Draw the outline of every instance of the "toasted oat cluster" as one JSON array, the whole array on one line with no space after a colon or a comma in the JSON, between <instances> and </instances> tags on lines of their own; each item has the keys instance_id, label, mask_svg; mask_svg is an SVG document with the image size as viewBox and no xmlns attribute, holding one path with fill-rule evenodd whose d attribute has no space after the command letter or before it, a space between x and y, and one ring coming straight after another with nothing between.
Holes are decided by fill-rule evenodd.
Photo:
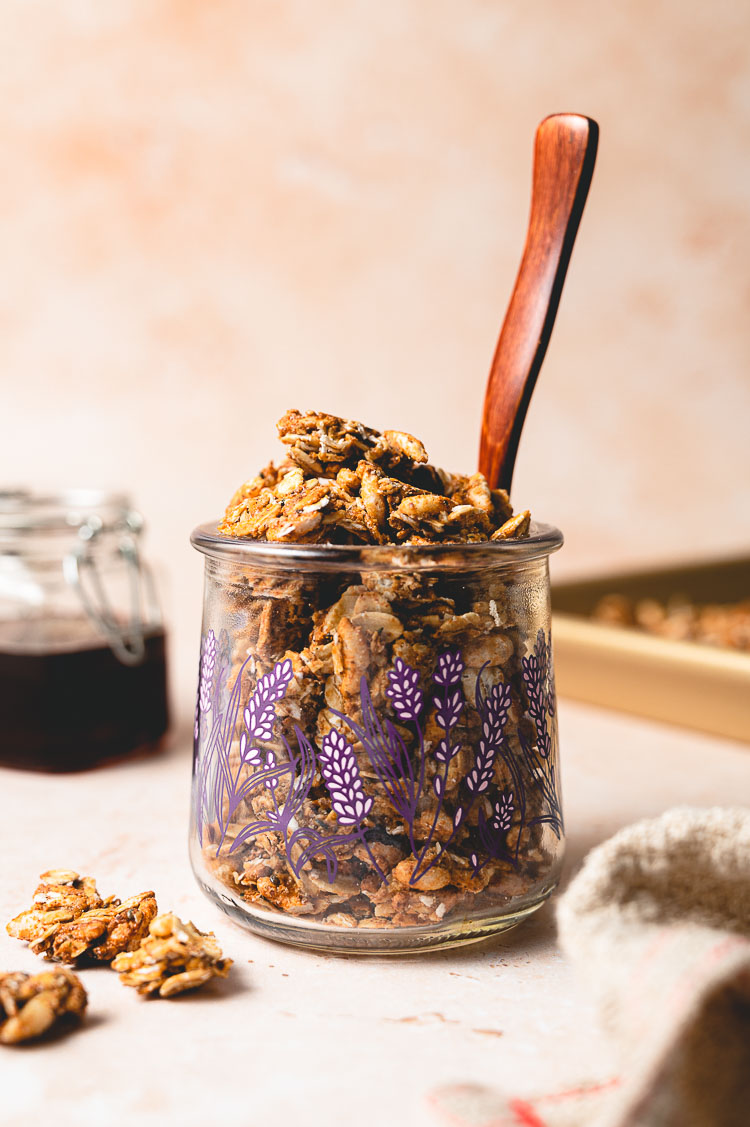
<instances>
[{"instance_id":1,"label":"toasted oat cluster","mask_svg":"<svg viewBox=\"0 0 750 1127\"><path fill-rule=\"evenodd\" d=\"M0 1043L8 1045L35 1039L46 1033L55 1025L71 1018L81 1018L87 1005L86 992L77 976L63 967L31 975L21 972L0 973Z\"/></svg>"},{"instance_id":2,"label":"toasted oat cluster","mask_svg":"<svg viewBox=\"0 0 750 1127\"><path fill-rule=\"evenodd\" d=\"M521 537L528 533L530 518L528 511L513 516L506 490L491 490L483 474L462 475L448 473L429 464L423 443L405 432L388 430L382 434L359 423L323 413L289 410L276 425L288 457L277 467L271 462L261 473L241 486L230 501L218 531L230 536L278 542L354 544L472 542Z\"/></svg>"},{"instance_id":3,"label":"toasted oat cluster","mask_svg":"<svg viewBox=\"0 0 750 1127\"><path fill-rule=\"evenodd\" d=\"M175 914L167 913L159 916L151 922L148 935L137 949L117 956L112 965L124 984L135 988L140 994L170 997L202 986L213 977L226 977L233 961L224 957L214 934L200 932L192 922L184 923Z\"/></svg>"},{"instance_id":4,"label":"toasted oat cluster","mask_svg":"<svg viewBox=\"0 0 750 1127\"><path fill-rule=\"evenodd\" d=\"M72 870L51 870L40 875L40 883L34 894L32 907L9 922L6 927L8 934L29 943L32 950L48 959L71 964L83 958L110 962L118 953L136 948L147 932L149 924L156 915L157 907L153 892L144 892L123 902L112 896L103 899L97 891L94 878L80 876Z\"/></svg>"}]
</instances>

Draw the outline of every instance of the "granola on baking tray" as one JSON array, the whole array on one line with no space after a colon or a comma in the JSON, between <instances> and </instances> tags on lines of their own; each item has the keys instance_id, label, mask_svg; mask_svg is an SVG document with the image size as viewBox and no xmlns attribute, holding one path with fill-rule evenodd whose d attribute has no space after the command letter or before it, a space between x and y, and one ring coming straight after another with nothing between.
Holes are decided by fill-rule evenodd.
<instances>
[{"instance_id":1,"label":"granola on baking tray","mask_svg":"<svg viewBox=\"0 0 750 1127\"><path fill-rule=\"evenodd\" d=\"M592 617L598 621L613 626L637 627L654 635L676 641L693 641L718 647L750 652L750 598L724 603L701 603L679 594L664 601L652 598L635 599L612 593L601 598L593 610Z\"/></svg>"},{"instance_id":2,"label":"granola on baking tray","mask_svg":"<svg viewBox=\"0 0 750 1127\"><path fill-rule=\"evenodd\" d=\"M86 992L77 976L66 968L59 968L32 975L22 972L12 972L0 973L0 1043L8 1045L35 1039L44 1035L54 1026L82 1017L87 1004Z\"/></svg>"},{"instance_id":3,"label":"granola on baking tray","mask_svg":"<svg viewBox=\"0 0 750 1127\"><path fill-rule=\"evenodd\" d=\"M29 943L33 952L51 960L72 963L84 958L110 962L119 952L129 950L138 945L156 914L157 907L153 892L143 892L123 902L113 896L102 898L97 891L94 878L81 877L75 871L58 869L41 874L40 883L35 891L31 908L21 913L6 925L7 934Z\"/></svg>"},{"instance_id":4,"label":"granola on baking tray","mask_svg":"<svg viewBox=\"0 0 750 1127\"><path fill-rule=\"evenodd\" d=\"M462 547L529 536L529 512L514 515L506 491L490 489L482 474L457 475L431 466L421 441L401 431L382 432L326 414L288 411L277 425L287 455L236 490L217 529L223 536L288 544L369 545L395 553L453 544L459 565L444 556L413 567L397 561L314 571L247 561L233 566L222 580L218 623L232 622L231 631L209 628L203 636L196 721L195 816L205 868L233 894L255 908L347 929L434 926L469 915L498 913L554 884L563 828L557 775L554 691L548 634L532 626L540 584L528 569L522 584L508 569L506 550L498 545L496 559L476 565Z\"/></svg>"}]
</instances>

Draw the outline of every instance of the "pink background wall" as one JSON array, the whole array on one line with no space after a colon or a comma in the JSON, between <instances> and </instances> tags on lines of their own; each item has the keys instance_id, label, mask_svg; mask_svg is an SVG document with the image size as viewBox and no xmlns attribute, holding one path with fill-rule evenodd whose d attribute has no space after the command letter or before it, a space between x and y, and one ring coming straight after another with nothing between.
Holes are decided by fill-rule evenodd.
<instances>
[{"instance_id":1,"label":"pink background wall","mask_svg":"<svg viewBox=\"0 0 750 1127\"><path fill-rule=\"evenodd\" d=\"M750 306L750 7L737 1L634 0L621 6L547 0L515 5L492 0L404 0L259 3L254 0L0 0L0 362L4 391L0 479L6 484L128 486L150 522L149 553L165 567L180 695L192 691L200 607L200 562L186 544L191 526L218 513L234 487L276 451L274 420L289 406L321 408L419 434L435 460L453 468L473 468L485 378L525 237L533 131L546 113L575 109L600 120L600 158L555 333L528 419L514 487L516 502L561 525L569 540L556 574L584 573L598 566L746 548L750 537L750 401L748 313Z\"/></svg>"}]
</instances>

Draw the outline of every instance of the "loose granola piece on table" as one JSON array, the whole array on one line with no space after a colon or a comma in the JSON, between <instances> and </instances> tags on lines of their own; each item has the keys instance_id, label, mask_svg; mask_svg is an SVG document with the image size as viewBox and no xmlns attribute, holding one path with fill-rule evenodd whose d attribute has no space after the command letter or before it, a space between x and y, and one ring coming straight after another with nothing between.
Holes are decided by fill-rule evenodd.
<instances>
[{"instance_id":1,"label":"loose granola piece on table","mask_svg":"<svg viewBox=\"0 0 750 1127\"><path fill-rule=\"evenodd\" d=\"M51 956L69 964L84 957L107 962L112 961L119 953L130 951L139 944L158 910L153 892L149 891L137 895L121 903L117 901L101 909L94 909L68 925L64 925L56 937Z\"/></svg>"},{"instance_id":2,"label":"loose granola piece on table","mask_svg":"<svg viewBox=\"0 0 750 1127\"><path fill-rule=\"evenodd\" d=\"M72 870L52 870L41 875L41 882L34 894L34 906L11 920L5 927L9 935L29 943L33 952L53 961L72 963L83 957L109 962L117 954L137 946L158 910L153 892L144 892L123 902L112 896L103 899L97 892L94 879L80 876Z\"/></svg>"},{"instance_id":3,"label":"loose granola piece on table","mask_svg":"<svg viewBox=\"0 0 750 1127\"><path fill-rule=\"evenodd\" d=\"M46 1033L55 1025L69 1019L82 1017L87 1004L86 992L77 976L64 967L31 975L21 972L0 973L0 1043L8 1045L35 1039Z\"/></svg>"},{"instance_id":4,"label":"loose granola piece on table","mask_svg":"<svg viewBox=\"0 0 750 1127\"><path fill-rule=\"evenodd\" d=\"M141 994L168 997L199 988L214 977L226 977L233 961L224 957L214 934L200 932L192 922L184 922L172 913L166 913L152 920L148 935L136 950L119 954L112 963L113 969L117 971L123 984L133 987Z\"/></svg>"}]
</instances>

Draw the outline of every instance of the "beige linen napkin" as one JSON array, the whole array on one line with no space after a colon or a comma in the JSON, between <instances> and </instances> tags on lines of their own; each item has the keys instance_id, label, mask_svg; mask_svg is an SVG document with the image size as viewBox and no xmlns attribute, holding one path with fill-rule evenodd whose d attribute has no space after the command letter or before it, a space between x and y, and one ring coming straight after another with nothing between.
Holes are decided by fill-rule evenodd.
<instances>
[{"instance_id":1,"label":"beige linen napkin","mask_svg":"<svg viewBox=\"0 0 750 1127\"><path fill-rule=\"evenodd\" d=\"M560 945L595 993L604 1027L616 1041L621 1063L620 1077L607 1083L531 1099L510 1099L488 1089L459 1085L435 1090L429 1099L438 1119L457 1127L742 1127L750 1127L750 810L677 808L659 818L631 825L591 852L557 907Z\"/></svg>"}]
</instances>

